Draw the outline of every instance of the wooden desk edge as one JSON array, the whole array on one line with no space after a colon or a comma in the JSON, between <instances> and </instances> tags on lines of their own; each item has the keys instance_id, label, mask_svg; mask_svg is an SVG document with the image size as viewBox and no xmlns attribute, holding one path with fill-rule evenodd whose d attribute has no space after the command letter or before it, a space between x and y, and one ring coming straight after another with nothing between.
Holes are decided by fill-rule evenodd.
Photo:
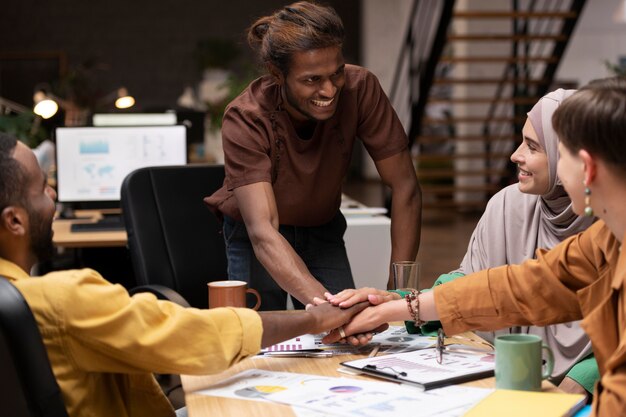
<instances>
[{"instance_id":1,"label":"wooden desk edge","mask_svg":"<svg viewBox=\"0 0 626 417\"><path fill-rule=\"evenodd\" d=\"M101 247L125 247L127 244L127 235L125 230L115 231L91 231L71 232L71 225L74 223L88 223L94 221L102 216L102 212L97 210L89 210L87 211L77 211L77 216L85 216L78 219L55 219L53 222L53 244L59 248L78 248Z\"/></svg>"}]
</instances>

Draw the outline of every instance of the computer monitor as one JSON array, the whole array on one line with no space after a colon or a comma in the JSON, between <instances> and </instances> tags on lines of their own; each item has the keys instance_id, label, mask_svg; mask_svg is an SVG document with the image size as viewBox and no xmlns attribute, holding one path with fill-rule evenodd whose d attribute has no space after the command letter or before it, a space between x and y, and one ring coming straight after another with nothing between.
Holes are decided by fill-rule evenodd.
<instances>
[{"instance_id":1,"label":"computer monitor","mask_svg":"<svg viewBox=\"0 0 626 417\"><path fill-rule=\"evenodd\" d=\"M121 185L126 175L136 169L149 166L178 165L186 164L187 159L186 144L186 127L178 125L170 126L85 127L64 127L56 129L57 185L58 201L64 203L99 203L82 205L86 207L119 207Z\"/></svg>"},{"instance_id":2,"label":"computer monitor","mask_svg":"<svg viewBox=\"0 0 626 417\"><path fill-rule=\"evenodd\" d=\"M181 110L161 112L162 113L97 113L93 115L92 121L94 126L152 126L175 125L184 125L187 129L187 151L189 155L191 144L204 144L205 124L206 113L190 110Z\"/></svg>"},{"instance_id":3,"label":"computer monitor","mask_svg":"<svg viewBox=\"0 0 626 417\"><path fill-rule=\"evenodd\" d=\"M184 123L177 122L177 114L173 112L166 112L164 113L98 113L93 115L92 121L94 126L148 126L157 126L183 124Z\"/></svg>"}]
</instances>

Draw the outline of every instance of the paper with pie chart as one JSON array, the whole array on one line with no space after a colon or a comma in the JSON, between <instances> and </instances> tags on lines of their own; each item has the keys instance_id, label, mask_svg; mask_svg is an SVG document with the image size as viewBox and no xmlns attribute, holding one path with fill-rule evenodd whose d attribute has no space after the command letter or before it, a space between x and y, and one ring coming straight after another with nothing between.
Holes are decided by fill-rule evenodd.
<instances>
[{"instance_id":1,"label":"paper with pie chart","mask_svg":"<svg viewBox=\"0 0 626 417\"><path fill-rule=\"evenodd\" d=\"M271 394L284 391L303 386L309 387L321 382L326 383L336 378L312 375L284 372L275 372L258 369L251 369L240 373L219 383L212 385L211 388L199 391L196 393L211 396L216 396L246 400L264 401Z\"/></svg>"},{"instance_id":2,"label":"paper with pie chart","mask_svg":"<svg viewBox=\"0 0 626 417\"><path fill-rule=\"evenodd\" d=\"M463 411L472 406L493 391L489 389L453 386L424 392L408 387L386 382L329 377L314 375L283 372L276 372L259 369L251 369L235 375L207 389L195 392L199 394L255 401L268 401L292 405L295 411L305 409L312 411L309 415L330 416L396 417L401 415L422 416L453 416L462 415Z\"/></svg>"},{"instance_id":3,"label":"paper with pie chart","mask_svg":"<svg viewBox=\"0 0 626 417\"><path fill-rule=\"evenodd\" d=\"M319 380L314 383L297 387L268 395L265 399L290 405L294 407L305 408L315 411L325 416L395 417L402 416L422 417L429 416L459 416L489 394L493 390L481 388L453 386L440 389L422 392L416 389L391 383L341 378L333 378L328 381Z\"/></svg>"}]
</instances>

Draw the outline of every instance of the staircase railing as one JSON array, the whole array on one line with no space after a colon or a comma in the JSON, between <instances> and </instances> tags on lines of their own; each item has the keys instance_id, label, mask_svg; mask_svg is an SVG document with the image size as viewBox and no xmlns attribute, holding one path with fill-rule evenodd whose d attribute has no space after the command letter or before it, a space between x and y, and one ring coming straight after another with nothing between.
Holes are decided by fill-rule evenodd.
<instances>
[{"instance_id":1,"label":"staircase railing","mask_svg":"<svg viewBox=\"0 0 626 417\"><path fill-rule=\"evenodd\" d=\"M492 127L493 120L498 118L498 107L509 113L509 108L503 108L500 101L509 77L520 81L513 86L513 98L533 96L539 98L546 94L552 83L569 38L572 34L578 19L570 18L563 20L560 31L556 30L555 21L546 19L537 22L532 31L529 30L531 17L535 12L546 13L568 11L571 16L580 16L586 0L572 0L569 5L561 0L555 1L547 0L539 3L535 0L530 0L527 5L525 16L514 18L512 22L514 34L520 36L523 40L521 60L515 59L520 57L520 46L517 40L513 42L511 52L512 62L505 68L501 80L496 89L494 100L490 105L483 128L484 136L503 134L506 127L499 125L500 130L496 132ZM530 33L536 36L545 35L554 35L555 39L553 48L545 64L535 62L536 69L532 67L531 54L535 56L543 56L543 50L547 44L543 42L537 42L527 37ZM534 103L518 104L514 102L512 110L513 118L509 128L511 132L521 133L522 124L518 120L523 119ZM498 143L488 141L484 144L486 153L507 151L497 147ZM512 11L520 11L519 0L512 0ZM488 159L488 167L493 168L504 168L504 162L499 166ZM543 74L537 77L542 82L534 83L528 82L533 75ZM487 178L487 182L507 182L502 178ZM541 65L546 66L541 74Z\"/></svg>"},{"instance_id":2,"label":"staircase railing","mask_svg":"<svg viewBox=\"0 0 626 417\"><path fill-rule=\"evenodd\" d=\"M584 6L586 0L511 0L511 10L454 10L455 0L413 0L408 18L406 32L396 65L389 97L407 132L411 146L421 136L419 146L414 149L419 176L431 182L429 192L436 204L453 206L462 203L467 207L481 204L506 181L508 157L525 120L527 111L551 86L563 53ZM511 49L502 55L475 55L442 57L444 50L457 41L511 41ZM457 19L510 19L514 29L505 33L483 33L449 34L452 18ZM505 62L502 72L496 70L496 78L474 77L458 77L445 71L460 62L460 72L467 68L467 73L478 72L475 66L469 69L469 65L497 64ZM486 88L459 89L460 96L453 93L455 85L487 86ZM490 95L473 95L477 92L490 91ZM426 109L430 99L434 110ZM467 108L453 106L467 104Z\"/></svg>"}]
</instances>

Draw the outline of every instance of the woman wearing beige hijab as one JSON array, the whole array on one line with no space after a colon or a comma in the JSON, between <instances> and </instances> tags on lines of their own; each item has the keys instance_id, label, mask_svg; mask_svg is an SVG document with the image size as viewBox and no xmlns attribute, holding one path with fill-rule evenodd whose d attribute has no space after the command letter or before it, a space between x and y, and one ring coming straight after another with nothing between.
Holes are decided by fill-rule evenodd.
<instances>
[{"instance_id":1,"label":"woman wearing beige hijab","mask_svg":"<svg viewBox=\"0 0 626 417\"><path fill-rule=\"evenodd\" d=\"M563 100L576 91L559 89L542 98L531 110L522 131L523 141L510 158L518 167L518 182L503 189L491 198L484 213L471 236L467 252L457 270L439 277L435 285L441 284L470 273L506 264L517 264L534 257L538 248L550 249L566 238L584 230L592 224L595 219L577 216L573 211L571 202L556 174L558 158L558 139L551 123L552 115ZM591 348L588 338L577 322L540 327L530 327L506 329L496 333L521 332L537 334L550 346L555 356L555 365L552 377L556 383L564 381L560 387L567 391L592 392L594 383L598 376L597 364L591 355ZM346 301L357 292L360 298L365 294L372 293L371 289L347 290L328 298L334 303ZM486 339L492 341L494 333L478 333Z\"/></svg>"},{"instance_id":2,"label":"woman wearing beige hijab","mask_svg":"<svg viewBox=\"0 0 626 417\"><path fill-rule=\"evenodd\" d=\"M559 89L545 96L531 109L523 129L523 141L510 158L518 167L518 183L504 188L492 198L471 237L467 252L457 272L464 275L506 264L518 264L529 258L534 258L538 248L550 249L566 238L584 230L592 224L594 219L576 215L572 209L572 204L556 174L558 158L558 139L551 123L552 114L564 99L576 91ZM585 361L575 369L571 369L592 352L588 338L577 322L540 327L528 327L503 330L497 333L516 331L540 335L555 354L555 365L552 377L558 383L568 374L562 388L573 390L571 384L575 382L582 386L589 392L593 392L593 385L598 376L597 366L592 359ZM486 339L493 339L493 334L479 333ZM445 276L440 278L436 284L449 281Z\"/></svg>"}]
</instances>

